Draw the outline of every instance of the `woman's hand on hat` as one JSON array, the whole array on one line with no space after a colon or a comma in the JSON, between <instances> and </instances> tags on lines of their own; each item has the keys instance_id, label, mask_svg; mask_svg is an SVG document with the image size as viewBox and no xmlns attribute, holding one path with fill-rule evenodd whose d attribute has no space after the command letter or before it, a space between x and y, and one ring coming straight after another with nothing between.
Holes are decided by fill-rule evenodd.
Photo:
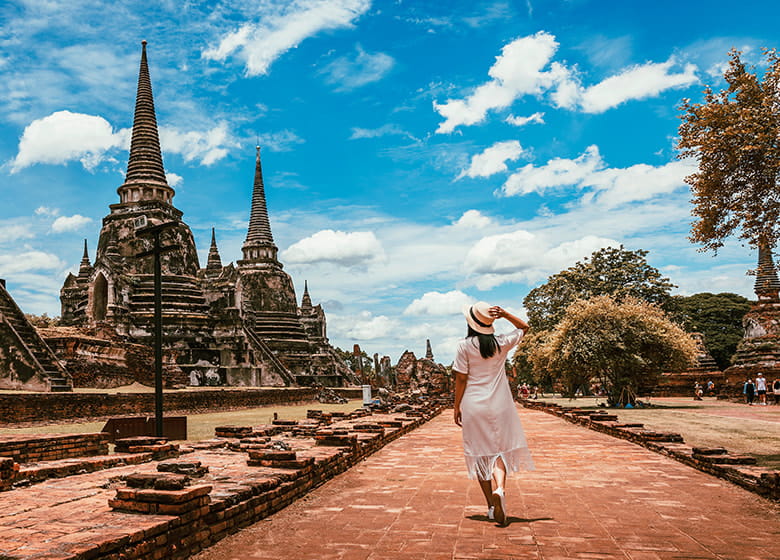
<instances>
[{"instance_id":1,"label":"woman's hand on hat","mask_svg":"<svg viewBox=\"0 0 780 560\"><path fill-rule=\"evenodd\" d=\"M506 313L504 309L499 306L493 306L489 308L489 315L495 319L498 318L506 317Z\"/></svg>"}]
</instances>

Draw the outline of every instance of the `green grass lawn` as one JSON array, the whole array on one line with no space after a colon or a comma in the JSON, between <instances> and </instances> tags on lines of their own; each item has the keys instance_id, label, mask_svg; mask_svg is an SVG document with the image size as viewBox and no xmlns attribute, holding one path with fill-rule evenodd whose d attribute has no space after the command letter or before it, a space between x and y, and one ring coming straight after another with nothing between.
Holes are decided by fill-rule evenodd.
<instances>
[{"instance_id":1,"label":"green grass lawn","mask_svg":"<svg viewBox=\"0 0 780 560\"><path fill-rule=\"evenodd\" d=\"M690 398L654 398L649 400L653 406L649 408L619 409L610 408L608 412L616 414L621 422L640 422L650 429L680 433L686 444L693 446L723 447L733 452L755 456L759 465L780 470L780 406L753 406L710 398L706 398L702 401L695 401ZM566 406L596 409L605 399L587 397L574 399L548 398L540 399Z\"/></svg>"}]
</instances>

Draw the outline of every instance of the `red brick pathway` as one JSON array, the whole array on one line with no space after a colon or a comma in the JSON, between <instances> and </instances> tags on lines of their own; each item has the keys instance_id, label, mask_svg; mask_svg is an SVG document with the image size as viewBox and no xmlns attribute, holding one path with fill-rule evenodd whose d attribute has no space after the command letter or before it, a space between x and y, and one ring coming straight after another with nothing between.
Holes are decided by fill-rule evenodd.
<instances>
[{"instance_id":1,"label":"red brick pathway","mask_svg":"<svg viewBox=\"0 0 780 560\"><path fill-rule=\"evenodd\" d=\"M295 560L430 559L659 560L682 559L779 560L780 552L780 507L748 492L638 446L566 422L541 412L520 410L538 470L511 476L508 488L509 527L501 528L486 519L482 496L476 483L466 479L458 428L452 423L450 411L389 445L360 464L284 510L224 540L193 558L200 560L286 559Z\"/></svg>"}]
</instances>

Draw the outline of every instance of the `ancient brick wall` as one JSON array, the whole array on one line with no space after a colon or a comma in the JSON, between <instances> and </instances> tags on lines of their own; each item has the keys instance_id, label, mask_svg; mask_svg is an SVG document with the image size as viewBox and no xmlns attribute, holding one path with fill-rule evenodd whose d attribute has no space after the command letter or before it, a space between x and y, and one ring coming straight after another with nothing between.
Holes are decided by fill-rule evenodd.
<instances>
[{"instance_id":1,"label":"ancient brick wall","mask_svg":"<svg viewBox=\"0 0 780 560\"><path fill-rule=\"evenodd\" d=\"M68 419L154 414L154 393L121 393L115 394L97 393L87 394L83 393L49 394L34 393L30 394L0 394L0 425L28 422L39 422ZM265 389L189 391L167 392L163 395L165 411L202 412L246 408L275 404L287 404L309 402L315 400L316 390L311 388L271 388Z\"/></svg>"}]
</instances>

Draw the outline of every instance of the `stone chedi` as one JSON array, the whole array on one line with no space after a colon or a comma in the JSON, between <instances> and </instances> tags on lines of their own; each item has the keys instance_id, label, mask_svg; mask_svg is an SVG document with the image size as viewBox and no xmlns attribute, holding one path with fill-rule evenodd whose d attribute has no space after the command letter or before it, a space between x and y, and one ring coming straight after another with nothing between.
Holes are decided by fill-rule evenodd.
<instances>
[{"instance_id":1,"label":"stone chedi","mask_svg":"<svg viewBox=\"0 0 780 560\"><path fill-rule=\"evenodd\" d=\"M772 257L772 250L765 242L759 245L758 266L754 288L757 298L743 318L744 336L733 359L733 365L725 370L726 382L732 392L741 392L742 384L747 377L754 377L756 373L761 372L770 379L780 375L780 294L780 282Z\"/></svg>"},{"instance_id":2,"label":"stone chedi","mask_svg":"<svg viewBox=\"0 0 780 560\"><path fill-rule=\"evenodd\" d=\"M125 181L117 190L120 200L104 218L94 263L90 263L86 250L77 276L69 275L61 291L62 320L65 325L88 327L106 323L131 342L151 343L153 339L153 259L136 256L151 247L151 239L137 233L142 225L172 224L160 233L160 245L168 250L161 255L164 347L194 384L222 382L231 385L343 384L350 369L337 358L326 337L325 316L320 306L313 306L306 287L302 308L298 307L292 280L278 260L267 211L259 146L257 150L249 227L241 260L223 267L213 231L206 267L201 270L192 231L182 219L183 213L173 206L174 189L168 185L163 165L146 51L143 41L130 152Z\"/></svg>"},{"instance_id":3,"label":"stone chedi","mask_svg":"<svg viewBox=\"0 0 780 560\"><path fill-rule=\"evenodd\" d=\"M703 386L708 380L713 382L718 392L722 390L725 377L706 347L705 338L701 332L690 333L696 344L697 349L696 360L693 366L682 372L666 373L662 374L656 392L657 396L689 396L693 394L695 383L699 381Z\"/></svg>"}]
</instances>

